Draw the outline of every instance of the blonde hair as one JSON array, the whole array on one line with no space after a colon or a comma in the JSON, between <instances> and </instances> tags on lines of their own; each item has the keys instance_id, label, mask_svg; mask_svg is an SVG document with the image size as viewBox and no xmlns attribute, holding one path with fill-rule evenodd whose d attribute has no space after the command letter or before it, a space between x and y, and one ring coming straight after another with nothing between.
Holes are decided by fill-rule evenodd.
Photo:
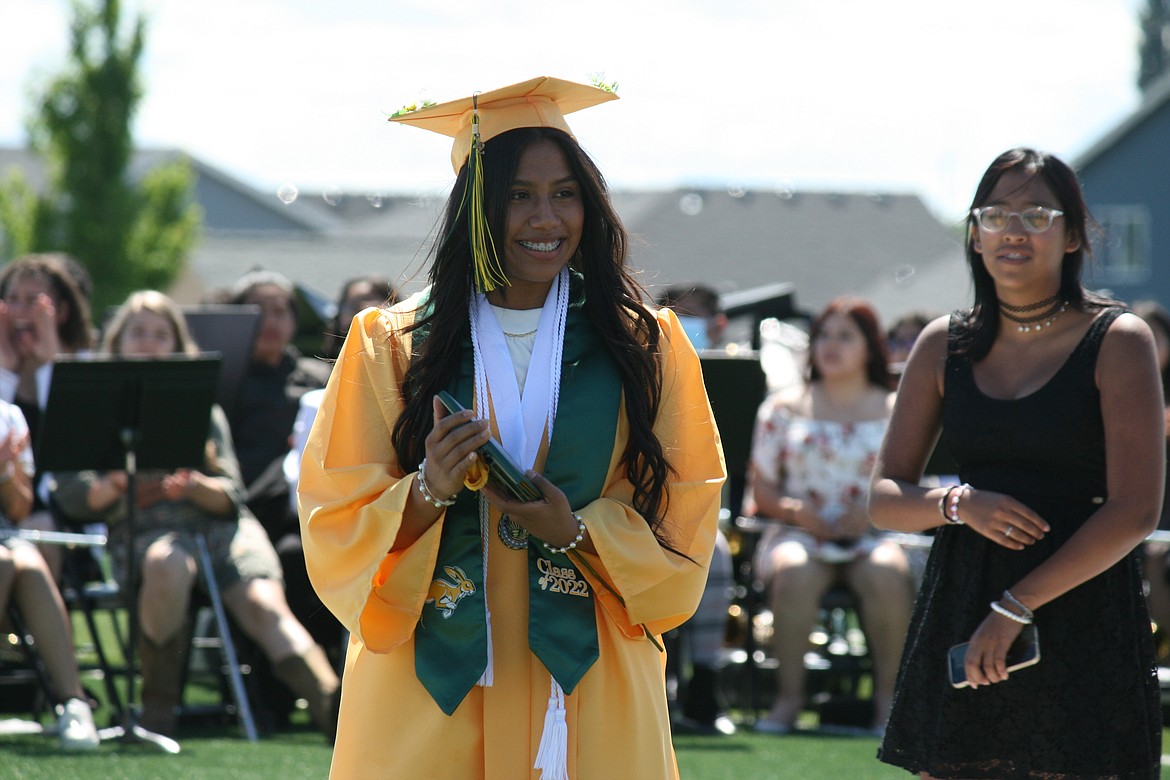
<instances>
[{"instance_id":1,"label":"blonde hair","mask_svg":"<svg viewBox=\"0 0 1170 780\"><path fill-rule=\"evenodd\" d=\"M118 309L105 329L101 345L103 351L115 355L120 354L120 341L130 319L135 315L142 312L150 312L163 317L170 323L176 340L177 352L190 355L198 354L199 348L190 333L185 317L177 304L165 294L154 290L143 290L132 293Z\"/></svg>"}]
</instances>

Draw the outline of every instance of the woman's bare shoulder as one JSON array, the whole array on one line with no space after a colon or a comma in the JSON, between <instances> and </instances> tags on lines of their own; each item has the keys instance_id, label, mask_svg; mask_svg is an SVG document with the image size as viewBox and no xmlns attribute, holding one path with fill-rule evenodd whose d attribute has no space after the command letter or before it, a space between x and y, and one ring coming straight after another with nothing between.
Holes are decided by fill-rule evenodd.
<instances>
[{"instance_id":1,"label":"woman's bare shoulder","mask_svg":"<svg viewBox=\"0 0 1170 780\"><path fill-rule=\"evenodd\" d=\"M1116 317L1109 325L1101 344L1100 359L1102 367L1107 369L1111 366L1122 367L1134 365L1134 361L1149 361L1153 355L1156 361L1156 349L1154 336L1148 324L1135 314L1125 312ZM1126 376L1126 372L1122 371L1117 375L1121 378ZM1108 377L1113 374L1107 370L1102 373Z\"/></svg>"},{"instance_id":2,"label":"woman's bare shoulder","mask_svg":"<svg viewBox=\"0 0 1170 780\"><path fill-rule=\"evenodd\" d=\"M808 390L802 382L786 387L780 388L768 395L764 402L764 407L769 415L779 412L784 412L790 414L802 414L807 405Z\"/></svg>"}]
</instances>

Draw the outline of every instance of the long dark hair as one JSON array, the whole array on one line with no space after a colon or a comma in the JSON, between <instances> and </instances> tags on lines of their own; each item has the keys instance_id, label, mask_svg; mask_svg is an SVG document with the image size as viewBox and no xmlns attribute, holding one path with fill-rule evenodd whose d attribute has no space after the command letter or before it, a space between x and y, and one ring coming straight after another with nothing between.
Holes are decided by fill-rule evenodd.
<instances>
[{"instance_id":1,"label":"long dark hair","mask_svg":"<svg viewBox=\"0 0 1170 780\"><path fill-rule=\"evenodd\" d=\"M64 303L67 307L66 319L57 325L58 338L63 351L74 353L93 347L93 334L89 301L84 285L89 281L85 271L74 258L63 253L26 254L7 264L0 273L0 300L7 298L15 281L22 278L39 276L46 280L56 303Z\"/></svg>"},{"instance_id":2,"label":"long dark hair","mask_svg":"<svg viewBox=\"0 0 1170 780\"><path fill-rule=\"evenodd\" d=\"M661 399L662 381L657 320L643 304L643 291L626 265L628 236L609 199L607 188L600 171L575 140L562 131L549 128L521 128L504 133L486 142L483 155L484 197L490 231L497 247L503 247L510 189L522 154L533 142L548 141L558 145L581 189L585 218L580 245L569 266L584 277L585 312L618 368L622 382L630 436L621 462L634 488L633 503L663 545L670 548L664 527L667 499L666 484L672 469L653 430ZM461 364L463 343L469 331L468 302L473 290L473 270L468 237L468 220L462 197L467 184L468 168L465 164L455 182L433 251L428 304L407 330L427 334L421 345L415 347L401 388L406 406L393 427L392 440L401 467L415 468L425 455L425 438L433 426L431 398L451 382Z\"/></svg>"},{"instance_id":3,"label":"long dark hair","mask_svg":"<svg viewBox=\"0 0 1170 780\"><path fill-rule=\"evenodd\" d=\"M986 170L978 186L971 204L971 209L979 208L986 204L999 180L1008 172L1020 171L1031 179L1038 178L1051 190L1063 212L1066 235L1078 240L1076 248L1063 256L1058 295L1071 307L1084 310L1102 307L1116 302L1085 289L1081 281L1085 261L1091 254L1089 230L1095 223L1087 207L1077 175L1068 165L1053 155L1028 148L1013 148L999 155ZM999 323L999 302L992 277L984 265L982 255L973 247L977 223L969 210L966 220L966 256L974 287L974 304L962 320L955 348L956 354L967 354L976 362L987 355L998 333Z\"/></svg>"},{"instance_id":4,"label":"long dark hair","mask_svg":"<svg viewBox=\"0 0 1170 780\"><path fill-rule=\"evenodd\" d=\"M807 367L809 382L818 382L822 376L814 358L815 350L812 346L821 333L827 320L835 314L845 314L860 328L866 343L866 359L865 372L868 383L884 389L890 389L891 381L889 370L889 354L885 336L877 314L871 305L863 299L852 296L841 296L831 301L811 323L809 335L810 346L807 359Z\"/></svg>"}]
</instances>

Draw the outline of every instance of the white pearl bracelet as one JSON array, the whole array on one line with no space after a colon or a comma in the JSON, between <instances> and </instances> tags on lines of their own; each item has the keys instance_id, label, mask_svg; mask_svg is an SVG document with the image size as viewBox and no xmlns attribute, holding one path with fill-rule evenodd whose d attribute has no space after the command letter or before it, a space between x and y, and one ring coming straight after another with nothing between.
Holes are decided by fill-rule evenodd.
<instances>
[{"instance_id":1,"label":"white pearl bracelet","mask_svg":"<svg viewBox=\"0 0 1170 780\"><path fill-rule=\"evenodd\" d=\"M960 501L966 493L972 489L968 482L961 485L950 489L945 497L948 505L944 514L948 523L955 525L963 525L964 522L959 515L959 505Z\"/></svg>"},{"instance_id":2,"label":"white pearl bracelet","mask_svg":"<svg viewBox=\"0 0 1170 780\"><path fill-rule=\"evenodd\" d=\"M577 522L577 534L575 539L567 545L559 548L550 546L547 542L542 542L543 546L550 552L556 554L565 554L571 550L576 549L577 545L582 541L586 530L585 524L581 515L577 513L573 513L573 517Z\"/></svg>"},{"instance_id":3,"label":"white pearl bracelet","mask_svg":"<svg viewBox=\"0 0 1170 780\"><path fill-rule=\"evenodd\" d=\"M419 467L416 482L423 498L427 503L436 508L442 509L450 506L455 503L458 494L454 495L447 499L440 499L434 496L430 491L426 483L425 469L426 467L426 459L425 456Z\"/></svg>"}]
</instances>

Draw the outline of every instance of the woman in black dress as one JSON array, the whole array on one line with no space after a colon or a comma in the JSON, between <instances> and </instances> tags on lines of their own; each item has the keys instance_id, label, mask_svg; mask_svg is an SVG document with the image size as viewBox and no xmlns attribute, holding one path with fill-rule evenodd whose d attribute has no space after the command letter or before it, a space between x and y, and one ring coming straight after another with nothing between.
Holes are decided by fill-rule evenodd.
<instances>
[{"instance_id":1,"label":"woman in black dress","mask_svg":"<svg viewBox=\"0 0 1170 780\"><path fill-rule=\"evenodd\" d=\"M878 758L930 778L1156 778L1159 772L1161 724L1153 645L1136 548L1157 523L1162 496L1164 460L1161 389L1152 333L1141 319L1081 286L1089 217L1075 173L1059 159L1027 149L1014 149L995 159L978 187L968 221L967 255L976 294L973 308L930 323L913 349L874 475L870 507L875 526L909 532L937 531L906 645L892 714ZM926 489L917 485L939 434L959 467L962 486ZM1039 634L1040 663L1008 674L1007 650L1028 623ZM955 689L948 678L947 656L950 646L970 640L962 668L971 686Z\"/></svg>"}]
</instances>

